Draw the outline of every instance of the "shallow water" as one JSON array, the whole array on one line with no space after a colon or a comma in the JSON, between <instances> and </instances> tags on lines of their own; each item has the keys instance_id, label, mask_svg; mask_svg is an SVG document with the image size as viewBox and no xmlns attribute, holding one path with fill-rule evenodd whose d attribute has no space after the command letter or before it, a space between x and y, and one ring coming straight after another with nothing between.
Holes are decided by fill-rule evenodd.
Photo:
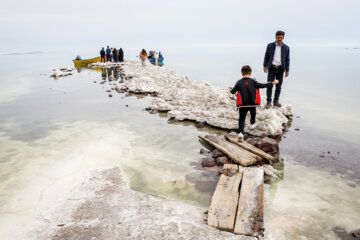
<instances>
[{"instance_id":1,"label":"shallow water","mask_svg":"<svg viewBox=\"0 0 360 240\"><path fill-rule=\"evenodd\" d=\"M54 68L72 65L69 61L74 54L65 53L32 55L0 56L0 149L0 193L0 233L23 216L31 216L49 188L58 180L86 169L119 166L133 189L151 194L164 196L206 207L210 204L212 192L216 183L216 175L210 172L197 170L191 163L201 161L199 150L202 146L196 137L208 131L218 131L207 129L196 129L192 123L169 124L166 116L152 115L143 110L152 102L150 97L126 96L112 92L113 98L108 97L109 84L100 85L105 72L85 69L73 75L56 80L46 75ZM332 228L341 227L349 231L360 228L358 216L360 203L360 164L358 111L355 106L341 104L347 101L356 104L360 101L356 94L360 88L354 75L360 51L345 49L299 49L292 54L294 70L284 85L282 101L294 104L295 114L292 127L280 145L282 161L276 167L284 171L280 180L269 179L265 189L265 228L277 239L337 239ZM196 80L205 80L221 87L232 86L238 77L241 64L255 65L262 59L262 49L249 48L234 50L229 49L165 50L165 67ZM342 59L347 72L337 71L328 56L333 55ZM254 76L260 81L264 81L266 77L259 66L259 70L254 68ZM311 70L320 57L325 66L316 67L318 71ZM341 75L343 80L340 87L336 84ZM339 92L335 100L330 96ZM320 98L317 89L322 89ZM353 86L348 89L343 86Z\"/></svg>"}]
</instances>

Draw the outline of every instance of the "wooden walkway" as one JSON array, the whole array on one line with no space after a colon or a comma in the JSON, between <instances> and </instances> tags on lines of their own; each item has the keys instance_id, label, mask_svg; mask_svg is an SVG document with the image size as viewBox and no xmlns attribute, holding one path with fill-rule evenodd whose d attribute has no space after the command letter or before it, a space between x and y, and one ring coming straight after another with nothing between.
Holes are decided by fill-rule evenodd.
<instances>
[{"instance_id":1,"label":"wooden walkway","mask_svg":"<svg viewBox=\"0 0 360 240\"><path fill-rule=\"evenodd\" d=\"M211 204L208 213L208 225L217 228L221 230L230 231L237 234L252 236L263 235L264 229L263 211L264 199L264 172L262 169L252 165L259 161L265 160L271 163L275 161L275 158L259 149L245 142L238 142L236 136L229 135L223 136L206 135L205 137L198 136L224 153L235 163L233 164L225 164L223 170L212 198Z\"/></svg>"}]
</instances>

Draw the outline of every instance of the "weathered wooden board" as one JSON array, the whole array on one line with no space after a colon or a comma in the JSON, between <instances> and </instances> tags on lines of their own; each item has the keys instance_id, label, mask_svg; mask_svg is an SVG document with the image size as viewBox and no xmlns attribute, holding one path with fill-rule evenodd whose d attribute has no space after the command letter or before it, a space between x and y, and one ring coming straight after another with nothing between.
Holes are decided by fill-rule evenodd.
<instances>
[{"instance_id":1,"label":"weathered wooden board","mask_svg":"<svg viewBox=\"0 0 360 240\"><path fill-rule=\"evenodd\" d=\"M222 137L211 135L206 135L205 137L199 136L199 138L200 138L212 145L222 152L226 154L230 159L234 161L234 162L246 167L255 163L262 160L263 159L259 156L254 154L228 141L222 136Z\"/></svg>"},{"instance_id":2,"label":"weathered wooden board","mask_svg":"<svg viewBox=\"0 0 360 240\"><path fill-rule=\"evenodd\" d=\"M239 172L239 165L235 164L224 164L223 167L223 174L227 176L232 176L238 172Z\"/></svg>"},{"instance_id":3,"label":"weathered wooden board","mask_svg":"<svg viewBox=\"0 0 360 240\"><path fill-rule=\"evenodd\" d=\"M239 200L237 214L235 221L234 233L239 234L252 236L256 233L262 235L264 230L263 218L264 184L264 171L259 168L244 168Z\"/></svg>"},{"instance_id":4,"label":"weathered wooden board","mask_svg":"<svg viewBox=\"0 0 360 240\"><path fill-rule=\"evenodd\" d=\"M208 212L208 225L219 229L229 231L233 231L234 227L235 220L237 207L239 198L239 187L242 177L242 173L238 172L236 174L230 177L222 174L217 185L216 189L212 198L211 205Z\"/></svg>"},{"instance_id":5,"label":"weathered wooden board","mask_svg":"<svg viewBox=\"0 0 360 240\"><path fill-rule=\"evenodd\" d=\"M258 148L250 144L245 141L241 142L238 141L238 137L236 136L227 134L225 137L226 139L235 144L261 157L267 159L271 163L276 161L276 159L274 157Z\"/></svg>"}]
</instances>

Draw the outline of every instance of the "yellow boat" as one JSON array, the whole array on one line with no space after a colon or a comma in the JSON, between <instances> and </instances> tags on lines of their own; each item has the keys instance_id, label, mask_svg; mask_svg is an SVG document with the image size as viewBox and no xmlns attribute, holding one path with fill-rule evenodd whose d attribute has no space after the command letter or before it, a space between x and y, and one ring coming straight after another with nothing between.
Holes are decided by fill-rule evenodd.
<instances>
[{"instance_id":1,"label":"yellow boat","mask_svg":"<svg viewBox=\"0 0 360 240\"><path fill-rule=\"evenodd\" d=\"M78 60L73 60L75 67L87 66L88 65L92 63L100 62L101 61L101 57L100 56L95 58L90 59Z\"/></svg>"}]
</instances>

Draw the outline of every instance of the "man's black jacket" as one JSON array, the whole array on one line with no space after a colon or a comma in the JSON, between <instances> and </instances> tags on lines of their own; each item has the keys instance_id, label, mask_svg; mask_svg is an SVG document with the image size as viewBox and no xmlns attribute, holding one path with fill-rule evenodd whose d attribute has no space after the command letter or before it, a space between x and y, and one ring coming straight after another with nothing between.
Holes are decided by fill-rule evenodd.
<instances>
[{"instance_id":1,"label":"man's black jacket","mask_svg":"<svg viewBox=\"0 0 360 240\"><path fill-rule=\"evenodd\" d=\"M274 56L276 46L276 42L272 42L267 45L267 48L265 53L263 66L268 68L268 71L272 66L272 64ZM282 69L287 72L289 72L290 60L290 51L289 47L285 44L283 42L281 49L281 57Z\"/></svg>"},{"instance_id":2,"label":"man's black jacket","mask_svg":"<svg viewBox=\"0 0 360 240\"><path fill-rule=\"evenodd\" d=\"M104 57L105 55L105 51L102 49L100 52L101 57Z\"/></svg>"},{"instance_id":3,"label":"man's black jacket","mask_svg":"<svg viewBox=\"0 0 360 240\"><path fill-rule=\"evenodd\" d=\"M229 91L233 94L237 93L238 91L237 98L237 107L246 107L259 106L260 104L260 93L258 89L260 88L264 88L268 87L272 85L272 82L264 83L260 83L258 82L254 79L245 77L237 81L237 82L234 87Z\"/></svg>"}]
</instances>

